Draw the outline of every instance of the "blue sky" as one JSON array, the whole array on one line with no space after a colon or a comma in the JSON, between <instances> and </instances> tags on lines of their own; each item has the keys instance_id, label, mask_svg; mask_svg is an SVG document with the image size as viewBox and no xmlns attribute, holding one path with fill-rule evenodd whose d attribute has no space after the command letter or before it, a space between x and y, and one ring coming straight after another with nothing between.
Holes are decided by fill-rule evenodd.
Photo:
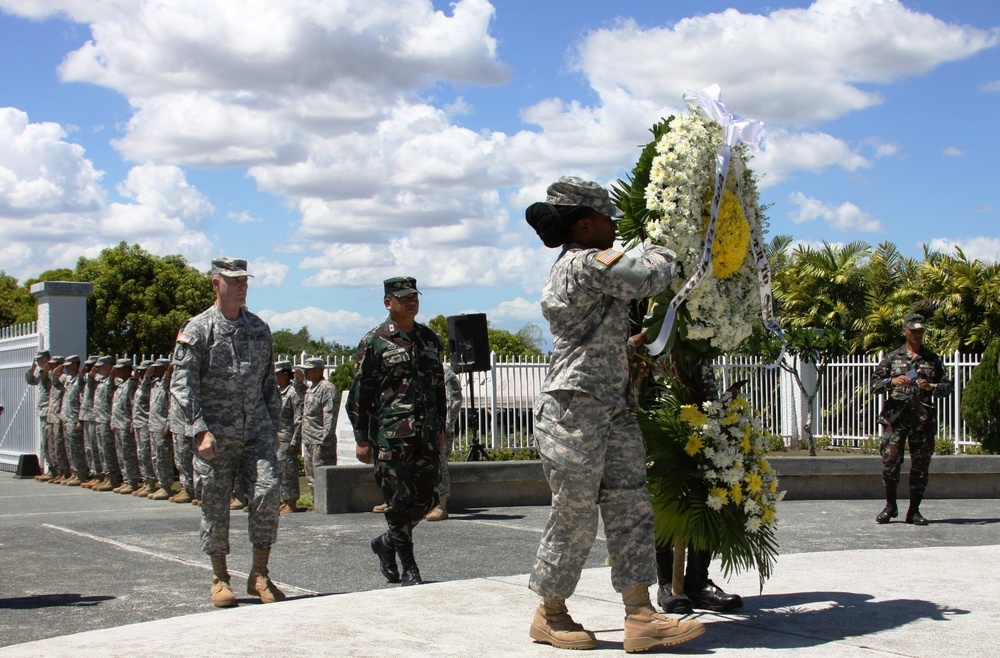
<instances>
[{"instance_id":1,"label":"blue sky","mask_svg":"<svg viewBox=\"0 0 1000 658\"><path fill-rule=\"evenodd\" d=\"M308 327L313 335L352 345L383 316L381 280L399 274L415 275L423 292L421 318L484 311L495 325L515 331L530 321L544 328L537 299L556 251L545 249L523 221L523 210L559 175L574 174L609 184L631 168L654 120L683 110L682 93L718 83L729 110L765 122L764 144L751 165L762 175L761 200L769 206L770 236L788 234L798 243L894 242L905 255L920 257L924 245L995 261L1000 253L998 163L1000 100L1000 7L992 0L826 0L799 2L463 0L455 3L419 0L173 0L167 4L120 0L0 0L0 268L22 280L126 240L158 254L181 253L202 270L216 254L246 257L254 274L248 305L278 329Z\"/></svg>"}]
</instances>

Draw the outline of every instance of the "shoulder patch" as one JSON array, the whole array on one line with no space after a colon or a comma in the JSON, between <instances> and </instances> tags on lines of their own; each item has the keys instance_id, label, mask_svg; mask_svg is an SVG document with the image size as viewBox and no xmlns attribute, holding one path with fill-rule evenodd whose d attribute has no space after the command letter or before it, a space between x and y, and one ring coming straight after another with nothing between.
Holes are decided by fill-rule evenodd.
<instances>
[{"instance_id":1,"label":"shoulder patch","mask_svg":"<svg viewBox=\"0 0 1000 658\"><path fill-rule=\"evenodd\" d=\"M177 334L176 342L186 344L190 344L194 341L194 336L188 333L182 331Z\"/></svg>"},{"instance_id":2,"label":"shoulder patch","mask_svg":"<svg viewBox=\"0 0 1000 658\"><path fill-rule=\"evenodd\" d=\"M596 258L594 259L606 266L610 266L624 255L623 253L614 249L607 249L597 254Z\"/></svg>"}]
</instances>

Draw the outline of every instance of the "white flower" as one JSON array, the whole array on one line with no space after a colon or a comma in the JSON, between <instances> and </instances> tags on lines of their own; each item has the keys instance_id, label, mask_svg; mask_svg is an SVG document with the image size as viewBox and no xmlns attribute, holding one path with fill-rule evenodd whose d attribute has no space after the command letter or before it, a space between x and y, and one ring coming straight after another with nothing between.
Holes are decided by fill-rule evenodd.
<instances>
[{"instance_id":1,"label":"white flower","mask_svg":"<svg viewBox=\"0 0 1000 658\"><path fill-rule=\"evenodd\" d=\"M712 509L718 511L723 507L724 501L722 497L717 496L709 495L707 501L707 505Z\"/></svg>"},{"instance_id":2,"label":"white flower","mask_svg":"<svg viewBox=\"0 0 1000 658\"><path fill-rule=\"evenodd\" d=\"M756 517L750 517L746 522L745 527L748 533L753 534L757 534L761 527L762 523L760 518Z\"/></svg>"}]
</instances>

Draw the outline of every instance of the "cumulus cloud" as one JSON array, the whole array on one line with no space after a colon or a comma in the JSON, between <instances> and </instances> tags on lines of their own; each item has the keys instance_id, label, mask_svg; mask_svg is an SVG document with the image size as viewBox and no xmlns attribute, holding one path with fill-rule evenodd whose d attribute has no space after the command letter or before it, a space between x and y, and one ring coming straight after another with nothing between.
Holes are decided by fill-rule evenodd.
<instances>
[{"instance_id":1,"label":"cumulus cloud","mask_svg":"<svg viewBox=\"0 0 1000 658\"><path fill-rule=\"evenodd\" d=\"M871 162L842 140L823 133L795 133L780 129L769 132L766 139L766 148L755 155L753 162L754 168L764 175L759 186L763 188L775 185L788 179L797 171L819 172L829 167L834 166L846 171L853 171L871 166Z\"/></svg>"},{"instance_id":2,"label":"cumulus cloud","mask_svg":"<svg viewBox=\"0 0 1000 658\"><path fill-rule=\"evenodd\" d=\"M950 146L943 149L943 155L951 157L959 157L965 154L965 152L963 149L956 147Z\"/></svg>"},{"instance_id":3,"label":"cumulus cloud","mask_svg":"<svg viewBox=\"0 0 1000 658\"><path fill-rule=\"evenodd\" d=\"M1000 92L1000 80L996 80L980 85L979 90L986 92Z\"/></svg>"},{"instance_id":4,"label":"cumulus cloud","mask_svg":"<svg viewBox=\"0 0 1000 658\"><path fill-rule=\"evenodd\" d=\"M268 287L277 287L283 284L289 270L288 266L282 263L269 260L265 258L256 258L249 263L250 273L254 276L253 283L254 286Z\"/></svg>"},{"instance_id":5,"label":"cumulus cloud","mask_svg":"<svg viewBox=\"0 0 1000 658\"><path fill-rule=\"evenodd\" d=\"M313 306L284 312L277 312L266 309L256 313L267 322L273 331L285 329L295 332L304 327L308 327L312 338L321 338L346 345L355 345L361 336L383 320L383 316L366 316L352 311L331 311Z\"/></svg>"},{"instance_id":6,"label":"cumulus cloud","mask_svg":"<svg viewBox=\"0 0 1000 658\"><path fill-rule=\"evenodd\" d=\"M846 202L839 205L828 204L814 198L808 197L800 192L793 192L788 198L789 202L796 208L789 216L797 224L822 219L833 229L844 231L879 232L884 230L881 222L852 203Z\"/></svg>"},{"instance_id":7,"label":"cumulus cloud","mask_svg":"<svg viewBox=\"0 0 1000 658\"><path fill-rule=\"evenodd\" d=\"M935 238L925 243L916 245L920 247L927 246L933 251L955 254L957 249L961 249L964 254L971 259L993 262L1000 262L1000 238L988 236L981 236L961 239L953 238Z\"/></svg>"}]
</instances>

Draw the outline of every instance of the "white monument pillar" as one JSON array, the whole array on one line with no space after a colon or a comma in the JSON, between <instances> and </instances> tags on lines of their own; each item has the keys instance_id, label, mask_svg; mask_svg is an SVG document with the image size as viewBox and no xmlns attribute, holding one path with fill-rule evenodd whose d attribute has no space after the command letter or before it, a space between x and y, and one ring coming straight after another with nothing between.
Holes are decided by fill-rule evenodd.
<instances>
[{"instance_id":1,"label":"white monument pillar","mask_svg":"<svg viewBox=\"0 0 1000 658\"><path fill-rule=\"evenodd\" d=\"M86 300L94 287L92 283L82 282L44 281L32 285L30 291L38 298L38 315L37 328L41 338L42 347L49 350L51 354L65 356L76 354L85 359L87 355L87 313Z\"/></svg>"}]
</instances>

